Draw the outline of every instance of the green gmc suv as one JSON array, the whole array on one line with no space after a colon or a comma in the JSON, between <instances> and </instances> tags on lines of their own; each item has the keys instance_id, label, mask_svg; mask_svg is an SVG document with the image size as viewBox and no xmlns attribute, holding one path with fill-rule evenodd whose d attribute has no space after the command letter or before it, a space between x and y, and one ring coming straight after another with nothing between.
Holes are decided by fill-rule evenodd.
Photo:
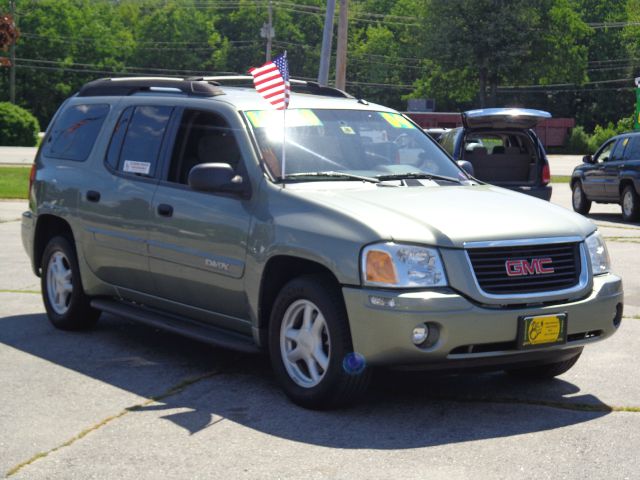
<instances>
[{"instance_id":1,"label":"green gmc suv","mask_svg":"<svg viewBox=\"0 0 640 480\"><path fill-rule=\"evenodd\" d=\"M50 124L32 170L28 211L23 214L22 237L36 274L41 277L43 299L49 319L58 329L89 329L105 311L227 348L268 353L278 381L292 401L309 408L330 408L352 402L363 394L375 367L458 371L468 367L500 369L525 378L553 377L567 371L577 360L585 345L610 337L621 323L623 304L622 279L612 274L605 244L592 222L577 214L532 197L482 183L471 176L415 124L397 112L312 82L292 81L290 109L276 112L251 86L251 77L207 77L180 79L144 77L95 80L63 103Z\"/></svg>"}]
</instances>

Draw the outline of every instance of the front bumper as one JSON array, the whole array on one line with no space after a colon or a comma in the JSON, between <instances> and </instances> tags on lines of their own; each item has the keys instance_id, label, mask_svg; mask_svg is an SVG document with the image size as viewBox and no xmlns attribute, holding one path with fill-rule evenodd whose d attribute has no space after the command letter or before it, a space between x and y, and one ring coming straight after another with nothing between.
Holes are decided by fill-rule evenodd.
<instances>
[{"instance_id":1,"label":"front bumper","mask_svg":"<svg viewBox=\"0 0 640 480\"><path fill-rule=\"evenodd\" d=\"M583 345L607 338L617 330L623 302L623 291L621 278L608 274L595 277L590 295L582 299L528 307L488 308L472 302L450 289L413 291L380 290L344 287L343 292L351 329L354 351L364 356L368 365L408 366L413 365L445 369L457 365L466 367L497 365L509 366L520 360L553 361L569 351L577 351ZM516 342L519 316L567 313L567 344L521 351L517 349ZM434 325L439 329L437 342L427 347L417 347L410 341L414 326L425 322ZM394 306L377 306L371 303L371 297L381 297Z\"/></svg>"}]
</instances>

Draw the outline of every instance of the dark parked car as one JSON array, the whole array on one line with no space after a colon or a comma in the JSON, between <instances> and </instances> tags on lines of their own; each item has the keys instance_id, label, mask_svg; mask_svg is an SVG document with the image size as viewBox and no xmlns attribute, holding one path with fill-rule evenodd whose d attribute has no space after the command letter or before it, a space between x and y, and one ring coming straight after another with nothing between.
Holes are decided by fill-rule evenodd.
<instances>
[{"instance_id":1,"label":"dark parked car","mask_svg":"<svg viewBox=\"0 0 640 480\"><path fill-rule=\"evenodd\" d=\"M589 212L592 202L601 203L617 203L621 205L623 218L627 221L635 221L640 219L640 199L637 194L640 189L640 133L635 132L615 136L604 143L593 156L588 155L583 158L583 164L576 167L573 171L571 181L573 210L584 215Z\"/></svg>"},{"instance_id":2,"label":"dark parked car","mask_svg":"<svg viewBox=\"0 0 640 480\"><path fill-rule=\"evenodd\" d=\"M462 114L463 127L454 128L442 134L438 141L455 160L467 160L472 164L475 177L482 181L547 200L551 198L550 171L544 147L532 129L542 119L551 118L550 113L538 110L515 108L491 108L467 111Z\"/></svg>"}]
</instances>

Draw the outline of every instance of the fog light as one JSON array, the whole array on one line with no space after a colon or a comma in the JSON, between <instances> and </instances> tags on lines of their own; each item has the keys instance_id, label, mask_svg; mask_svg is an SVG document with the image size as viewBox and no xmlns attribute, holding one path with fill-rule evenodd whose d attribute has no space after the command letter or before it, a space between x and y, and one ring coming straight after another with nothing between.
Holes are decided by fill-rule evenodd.
<instances>
[{"instance_id":1,"label":"fog light","mask_svg":"<svg viewBox=\"0 0 640 480\"><path fill-rule=\"evenodd\" d=\"M429 333L429 327L425 324L420 324L413 328L412 337L412 342L416 345L420 345L424 343L428 339Z\"/></svg>"}]
</instances>

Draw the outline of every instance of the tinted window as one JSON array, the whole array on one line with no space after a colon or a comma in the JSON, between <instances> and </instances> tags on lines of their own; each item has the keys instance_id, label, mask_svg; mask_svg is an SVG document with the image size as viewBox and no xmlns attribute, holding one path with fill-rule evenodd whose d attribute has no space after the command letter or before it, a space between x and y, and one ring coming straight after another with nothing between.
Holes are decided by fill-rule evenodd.
<instances>
[{"instance_id":1,"label":"tinted window","mask_svg":"<svg viewBox=\"0 0 640 480\"><path fill-rule=\"evenodd\" d=\"M154 175L164 134L172 111L172 107L144 106L135 107L122 147L117 169L123 172L149 176Z\"/></svg>"},{"instance_id":2,"label":"tinted window","mask_svg":"<svg viewBox=\"0 0 640 480\"><path fill-rule=\"evenodd\" d=\"M640 136L633 136L629 138L629 143L626 148L624 156L626 160L634 159L632 160L640 160Z\"/></svg>"},{"instance_id":3,"label":"tinted window","mask_svg":"<svg viewBox=\"0 0 640 480\"><path fill-rule=\"evenodd\" d=\"M189 172L195 165L212 162L230 164L235 170L240 162L241 154L234 136L233 132L223 118L213 113L193 110L186 110L183 115L174 148L168 176L169 181L187 185Z\"/></svg>"},{"instance_id":4,"label":"tinted window","mask_svg":"<svg viewBox=\"0 0 640 480\"><path fill-rule=\"evenodd\" d=\"M609 160L614 146L615 146L615 141L611 141L601 148L600 152L596 154L595 161L598 162L604 162Z\"/></svg>"},{"instance_id":5,"label":"tinted window","mask_svg":"<svg viewBox=\"0 0 640 480\"><path fill-rule=\"evenodd\" d=\"M121 150L124 138L132 116L134 108L129 106L121 115L116 124L113 132L106 158L106 162L112 169L117 169Z\"/></svg>"},{"instance_id":6,"label":"tinted window","mask_svg":"<svg viewBox=\"0 0 640 480\"><path fill-rule=\"evenodd\" d=\"M618 141L615 147L609 160L612 161L618 161L622 159L629 140L628 137L627 138L621 139Z\"/></svg>"},{"instance_id":7,"label":"tinted window","mask_svg":"<svg viewBox=\"0 0 640 480\"><path fill-rule=\"evenodd\" d=\"M92 148L103 123L109 111L109 106L102 104L76 105L67 108L53 126L51 133L43 150L44 155L68 160L81 161L86 160Z\"/></svg>"},{"instance_id":8,"label":"tinted window","mask_svg":"<svg viewBox=\"0 0 640 480\"><path fill-rule=\"evenodd\" d=\"M454 130L444 133L440 140L442 146L449 154L453 155L454 145L454 140L456 136L457 130Z\"/></svg>"}]
</instances>

